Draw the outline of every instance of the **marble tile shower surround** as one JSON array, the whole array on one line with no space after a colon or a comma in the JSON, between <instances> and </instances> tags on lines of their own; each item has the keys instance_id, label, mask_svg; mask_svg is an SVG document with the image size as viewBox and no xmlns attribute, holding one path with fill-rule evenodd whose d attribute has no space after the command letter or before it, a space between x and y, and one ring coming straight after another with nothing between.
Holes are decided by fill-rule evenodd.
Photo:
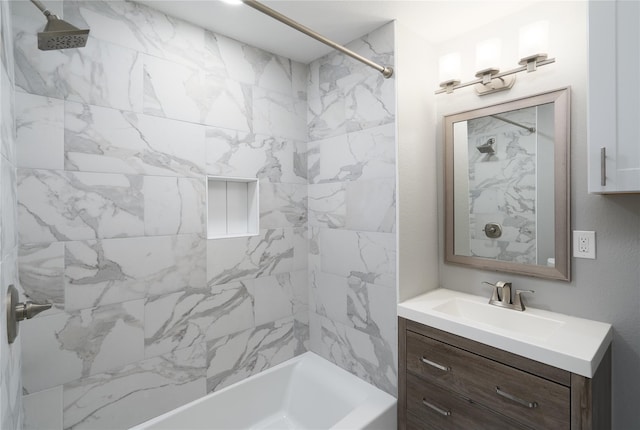
<instances>
[{"instance_id":1,"label":"marble tile shower surround","mask_svg":"<svg viewBox=\"0 0 640 430\"><path fill-rule=\"evenodd\" d=\"M307 162L308 171L309 277L309 314L310 344L313 351L393 395L397 393L396 276L396 192L395 99L394 78L385 80L379 73L340 54L333 53L310 64L309 107L308 121L309 135ZM389 24L347 46L353 50L380 63L393 65L394 51L393 24Z\"/></svg>"},{"instance_id":2,"label":"marble tile shower surround","mask_svg":"<svg viewBox=\"0 0 640 430\"><path fill-rule=\"evenodd\" d=\"M395 77L386 80L377 72L365 65L353 60L338 52L334 52L310 64L308 99L308 122L309 140L314 141L335 136L341 136L347 133L395 122ZM394 64L394 45L393 24L388 24L373 32L347 45L348 48L380 64Z\"/></svg>"},{"instance_id":3,"label":"marble tile shower surround","mask_svg":"<svg viewBox=\"0 0 640 430\"><path fill-rule=\"evenodd\" d=\"M18 172L13 182L18 189L19 273L24 294L33 300L52 302L55 307L21 327L24 356L24 399L27 411L26 428L36 428L44 410L64 428L125 428L295 356L308 348L309 326L307 275L307 67L172 18L131 2L66 1L56 4L66 20L92 29L87 49L41 52L36 49L36 35L42 25L41 15L28 4L17 3L12 11L16 58L16 128ZM205 175L260 178L261 229L259 236L209 241L205 239Z\"/></svg>"},{"instance_id":4,"label":"marble tile shower surround","mask_svg":"<svg viewBox=\"0 0 640 430\"><path fill-rule=\"evenodd\" d=\"M0 292L0 382L0 428L12 429L22 428L24 418L21 391L22 382L21 373L21 346L19 341L9 345L6 334L6 287L11 284L18 285L18 249L16 203L16 172L15 105L14 100L15 84L13 48L13 36L11 32L12 21L10 4L5 0L0 0L0 281L3 288Z\"/></svg>"},{"instance_id":5,"label":"marble tile shower surround","mask_svg":"<svg viewBox=\"0 0 640 430\"><path fill-rule=\"evenodd\" d=\"M470 241L472 255L528 264L536 264L537 259L536 236L536 134L495 118L485 117L467 122L469 141L469 183ZM506 113L504 117L522 124L536 127L536 110L530 108ZM496 222L502 226L504 234L498 239L487 238L483 230L485 223ZM475 148L491 138L495 139L495 154L482 154Z\"/></svg>"},{"instance_id":6,"label":"marble tile shower surround","mask_svg":"<svg viewBox=\"0 0 640 430\"><path fill-rule=\"evenodd\" d=\"M92 29L87 49L38 52L35 36L42 26L41 16L28 4L16 3L13 12L16 65L16 108L18 215L20 280L26 297L53 303L55 307L23 326L25 410L47 411L66 428L124 428L265 369L310 348L392 394L396 391L395 301L395 130L393 80L383 80L378 73L336 54L306 66L217 35L133 2L63 1L58 5L66 20ZM255 237L205 240L205 175L256 177L260 180L260 233ZM393 27L387 26L349 45L353 49L389 64L393 59ZM339 97L338 110L321 111L318 105ZM340 190L331 204L322 197L332 185ZM26 413L27 428L42 419Z\"/></svg>"}]
</instances>

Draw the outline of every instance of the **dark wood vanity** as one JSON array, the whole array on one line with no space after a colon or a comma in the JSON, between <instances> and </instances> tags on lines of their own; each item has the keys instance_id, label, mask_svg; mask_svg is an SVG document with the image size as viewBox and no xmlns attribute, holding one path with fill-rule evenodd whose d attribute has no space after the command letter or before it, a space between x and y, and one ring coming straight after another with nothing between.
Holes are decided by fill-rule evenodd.
<instances>
[{"instance_id":1,"label":"dark wood vanity","mask_svg":"<svg viewBox=\"0 0 640 430\"><path fill-rule=\"evenodd\" d=\"M410 430L454 429L467 430L481 429L492 430L515 429L570 430L607 430L611 428L611 348L609 347L592 379L582 376L400 317L398 321L399 337L399 365L398 428Z\"/></svg>"}]
</instances>

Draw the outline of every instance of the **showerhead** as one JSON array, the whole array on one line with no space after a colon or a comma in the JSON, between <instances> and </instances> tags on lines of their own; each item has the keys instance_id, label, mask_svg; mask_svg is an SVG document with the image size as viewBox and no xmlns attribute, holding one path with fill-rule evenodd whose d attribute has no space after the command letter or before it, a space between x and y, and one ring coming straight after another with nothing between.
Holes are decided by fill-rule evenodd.
<instances>
[{"instance_id":1,"label":"showerhead","mask_svg":"<svg viewBox=\"0 0 640 430\"><path fill-rule=\"evenodd\" d=\"M481 153L486 154L490 154L490 155L495 153L495 149L493 147L495 140L494 138L490 138L484 143L475 147Z\"/></svg>"},{"instance_id":2,"label":"showerhead","mask_svg":"<svg viewBox=\"0 0 640 430\"><path fill-rule=\"evenodd\" d=\"M43 31L38 33L38 48L41 50L52 50L85 47L88 37L89 29L79 29L63 20L59 19L56 15L51 14L46 16L48 21Z\"/></svg>"},{"instance_id":3,"label":"showerhead","mask_svg":"<svg viewBox=\"0 0 640 430\"><path fill-rule=\"evenodd\" d=\"M89 29L82 30L62 20L52 13L38 0L30 0L34 5L40 9L47 18L47 23L43 31L38 33L38 48L41 50L52 50L83 47L87 44Z\"/></svg>"}]
</instances>

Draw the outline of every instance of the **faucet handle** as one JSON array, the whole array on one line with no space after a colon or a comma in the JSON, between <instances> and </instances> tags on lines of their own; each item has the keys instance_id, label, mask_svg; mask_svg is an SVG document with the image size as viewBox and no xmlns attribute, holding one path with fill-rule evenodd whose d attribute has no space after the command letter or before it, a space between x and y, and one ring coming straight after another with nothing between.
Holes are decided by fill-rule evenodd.
<instances>
[{"instance_id":1,"label":"faucet handle","mask_svg":"<svg viewBox=\"0 0 640 430\"><path fill-rule=\"evenodd\" d=\"M525 306L523 302L522 303L521 294L524 293L535 293L535 291L533 290L523 290L517 289L515 292L515 297L513 305L516 310L524 311L525 310Z\"/></svg>"},{"instance_id":2,"label":"faucet handle","mask_svg":"<svg viewBox=\"0 0 640 430\"><path fill-rule=\"evenodd\" d=\"M485 281L481 282L490 286L493 287L493 290L490 302L499 302L500 300L498 289L502 286Z\"/></svg>"}]
</instances>

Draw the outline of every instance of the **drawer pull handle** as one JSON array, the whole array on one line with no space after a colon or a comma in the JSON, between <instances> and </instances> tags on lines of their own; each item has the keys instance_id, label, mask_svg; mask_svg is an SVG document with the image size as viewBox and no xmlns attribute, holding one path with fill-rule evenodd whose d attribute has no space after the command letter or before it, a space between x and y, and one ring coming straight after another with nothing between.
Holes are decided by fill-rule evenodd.
<instances>
[{"instance_id":1,"label":"drawer pull handle","mask_svg":"<svg viewBox=\"0 0 640 430\"><path fill-rule=\"evenodd\" d=\"M426 364L446 372L450 371L450 367L439 364L435 362L429 360L424 357L421 357L421 361Z\"/></svg>"},{"instance_id":2,"label":"drawer pull handle","mask_svg":"<svg viewBox=\"0 0 640 430\"><path fill-rule=\"evenodd\" d=\"M539 407L537 402L530 402L526 401L506 392L501 390L499 387L496 387L496 393L501 396L513 401L523 406L527 407L531 409Z\"/></svg>"},{"instance_id":3,"label":"drawer pull handle","mask_svg":"<svg viewBox=\"0 0 640 430\"><path fill-rule=\"evenodd\" d=\"M447 410L445 410L433 404L428 402L423 398L422 401L423 405L424 405L443 416L450 416L451 412Z\"/></svg>"},{"instance_id":4,"label":"drawer pull handle","mask_svg":"<svg viewBox=\"0 0 640 430\"><path fill-rule=\"evenodd\" d=\"M606 147L602 147L600 151L601 177L601 186L606 186Z\"/></svg>"}]
</instances>

